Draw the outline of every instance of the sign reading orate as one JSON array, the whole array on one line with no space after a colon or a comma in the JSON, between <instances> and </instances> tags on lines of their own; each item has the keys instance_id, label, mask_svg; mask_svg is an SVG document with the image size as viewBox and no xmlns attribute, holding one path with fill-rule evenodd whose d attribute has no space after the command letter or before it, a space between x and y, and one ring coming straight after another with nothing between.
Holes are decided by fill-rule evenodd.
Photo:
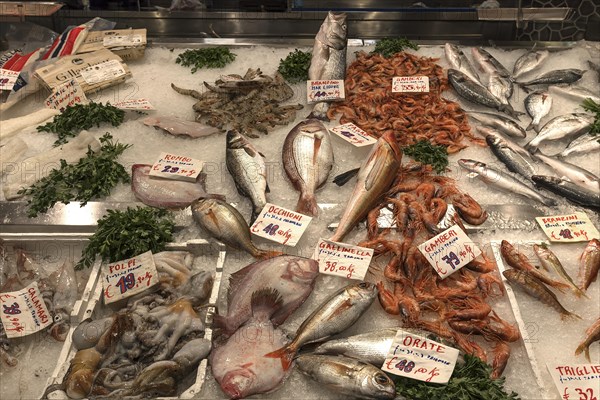
<instances>
[{"instance_id":1,"label":"sign reading orate","mask_svg":"<svg viewBox=\"0 0 600 400\"><path fill-rule=\"evenodd\" d=\"M369 248L365 248L327 240L325 239L320 239L315 250L313 258L317 260L319 264L319 271L324 274L342 276L351 279L363 280L369 267L373 254L374 250Z\"/></svg>"},{"instance_id":2,"label":"sign reading orate","mask_svg":"<svg viewBox=\"0 0 600 400\"><path fill-rule=\"evenodd\" d=\"M6 69L0 69L0 90L12 90L20 74L20 71L14 71Z\"/></svg>"},{"instance_id":3,"label":"sign reading orate","mask_svg":"<svg viewBox=\"0 0 600 400\"><path fill-rule=\"evenodd\" d=\"M426 76L408 76L406 77L393 77L392 84L392 93L416 93L429 92L429 78Z\"/></svg>"},{"instance_id":4,"label":"sign reading orate","mask_svg":"<svg viewBox=\"0 0 600 400\"><path fill-rule=\"evenodd\" d=\"M154 164L149 174L150 176L159 177L177 180L181 180L195 182L203 167L203 161L184 156L167 153L163 152Z\"/></svg>"},{"instance_id":5,"label":"sign reading orate","mask_svg":"<svg viewBox=\"0 0 600 400\"><path fill-rule=\"evenodd\" d=\"M126 72L119 60L111 60L92 66L81 71L81 75L85 82L89 84L94 84L106 81L112 80L126 74Z\"/></svg>"},{"instance_id":6,"label":"sign reading orate","mask_svg":"<svg viewBox=\"0 0 600 400\"><path fill-rule=\"evenodd\" d=\"M576 212L571 214L554 216L536 217L536 220L550 241L557 242L575 242L588 241L595 238L600 238L600 233L592 223L587 215L583 212Z\"/></svg>"},{"instance_id":7,"label":"sign reading orate","mask_svg":"<svg viewBox=\"0 0 600 400\"><path fill-rule=\"evenodd\" d=\"M453 226L418 246L418 248L428 261L435 269L441 278L445 278L458 270L482 253L480 250L469 238L459 226L453 224Z\"/></svg>"},{"instance_id":8,"label":"sign reading orate","mask_svg":"<svg viewBox=\"0 0 600 400\"><path fill-rule=\"evenodd\" d=\"M295 246L298 242L311 221L312 217L301 214L275 205L270 203L267 203L252 226L251 232L256 235L288 246Z\"/></svg>"},{"instance_id":9,"label":"sign reading orate","mask_svg":"<svg viewBox=\"0 0 600 400\"><path fill-rule=\"evenodd\" d=\"M553 379L555 385L562 399L569 400L591 400L600 399L600 364L565 364L553 365L547 364L547 367Z\"/></svg>"},{"instance_id":10,"label":"sign reading orate","mask_svg":"<svg viewBox=\"0 0 600 400\"><path fill-rule=\"evenodd\" d=\"M307 103L314 103L324 101L328 101L343 100L345 97L344 80L309 80L307 83Z\"/></svg>"},{"instance_id":11,"label":"sign reading orate","mask_svg":"<svg viewBox=\"0 0 600 400\"><path fill-rule=\"evenodd\" d=\"M158 283L159 282L158 275L153 259L152 252L149 251L132 258L104 265L102 271L102 279L104 291L104 301L106 305L131 296L141 292Z\"/></svg>"},{"instance_id":12,"label":"sign reading orate","mask_svg":"<svg viewBox=\"0 0 600 400\"><path fill-rule=\"evenodd\" d=\"M62 112L68 106L72 106L76 104L86 104L89 102L77 80L74 79L60 85L53 89L53 93L45 100L46 107L56 109Z\"/></svg>"},{"instance_id":13,"label":"sign reading orate","mask_svg":"<svg viewBox=\"0 0 600 400\"><path fill-rule=\"evenodd\" d=\"M357 147L367 146L373 144L377 142L377 139L371 137L368 133L361 129L357 126L352 123L349 123L332 128L331 131L345 140Z\"/></svg>"},{"instance_id":14,"label":"sign reading orate","mask_svg":"<svg viewBox=\"0 0 600 400\"><path fill-rule=\"evenodd\" d=\"M0 304L2 308L0 312L0 319L8 338L23 337L39 331L52 324L52 318L42 298L36 282L32 282L26 287L18 291L2 293L0 295Z\"/></svg>"},{"instance_id":15,"label":"sign reading orate","mask_svg":"<svg viewBox=\"0 0 600 400\"><path fill-rule=\"evenodd\" d=\"M396 375L427 382L440 383L447 383L451 376L455 366L459 352L458 350L421 336L417 335L399 329L396 335L382 367L382 370Z\"/></svg>"},{"instance_id":16,"label":"sign reading orate","mask_svg":"<svg viewBox=\"0 0 600 400\"><path fill-rule=\"evenodd\" d=\"M142 111L155 110L155 107L150 103L148 99L143 98L139 99L126 100L119 102L113 104L114 107L125 110L135 110Z\"/></svg>"}]
</instances>

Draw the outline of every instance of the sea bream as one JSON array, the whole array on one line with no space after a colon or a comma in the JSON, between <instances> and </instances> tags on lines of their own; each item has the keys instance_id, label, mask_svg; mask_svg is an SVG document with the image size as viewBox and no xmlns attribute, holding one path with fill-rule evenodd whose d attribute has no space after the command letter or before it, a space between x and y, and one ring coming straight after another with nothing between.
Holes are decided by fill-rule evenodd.
<instances>
[{"instance_id":1,"label":"sea bream","mask_svg":"<svg viewBox=\"0 0 600 400\"><path fill-rule=\"evenodd\" d=\"M329 12L315 38L312 54L311 62L308 73L310 80L344 80L346 68L347 34L346 13L336 14ZM325 102L318 102L314 107L308 118L316 118L321 120L328 121L327 112L329 108L329 103Z\"/></svg>"},{"instance_id":2,"label":"sea bream","mask_svg":"<svg viewBox=\"0 0 600 400\"><path fill-rule=\"evenodd\" d=\"M549 93L544 91L540 91L529 94L526 98L524 102L526 111L532 119L531 123L529 125L525 130L529 130L533 129L538 133L540 128L539 125L541 120L549 113L552 106L553 100Z\"/></svg>"},{"instance_id":3,"label":"sea bream","mask_svg":"<svg viewBox=\"0 0 600 400\"><path fill-rule=\"evenodd\" d=\"M207 125L192 121L183 120L175 117L159 116L152 116L141 121L147 126L152 126L158 129L160 129L172 135L177 136L181 135L193 138L197 138L209 136L222 131L220 129Z\"/></svg>"},{"instance_id":4,"label":"sea bream","mask_svg":"<svg viewBox=\"0 0 600 400\"><path fill-rule=\"evenodd\" d=\"M587 290L590 285L597 280L600 269L600 241L597 239L591 239L580 256L580 267L579 274L580 288L583 290Z\"/></svg>"},{"instance_id":5,"label":"sea bream","mask_svg":"<svg viewBox=\"0 0 600 400\"><path fill-rule=\"evenodd\" d=\"M539 149L534 154L534 156L554 170L558 177L569 180L575 184L580 186L587 190L600 194L600 178L589 171L578 166L558 158L544 155Z\"/></svg>"},{"instance_id":6,"label":"sea bream","mask_svg":"<svg viewBox=\"0 0 600 400\"><path fill-rule=\"evenodd\" d=\"M205 187L206 173L200 173L196 181L191 182L153 177L149 175L153 165L145 164L134 164L132 167L132 177L131 184L133 193L137 199L148 206L173 209L178 209L188 207L194 200L207 195Z\"/></svg>"},{"instance_id":7,"label":"sea bream","mask_svg":"<svg viewBox=\"0 0 600 400\"><path fill-rule=\"evenodd\" d=\"M308 119L297 124L289 133L284 141L282 154L284 170L294 186L301 193L296 208L296 212L315 217L318 213L318 207L314 192L326 182L334 162L334 156L329 132L322 122L316 119Z\"/></svg>"},{"instance_id":8,"label":"sea bream","mask_svg":"<svg viewBox=\"0 0 600 400\"><path fill-rule=\"evenodd\" d=\"M589 135L583 135L573 140L569 144L562 152L558 154L558 157L564 158L577 155L584 154L590 154L595 153L600 151L600 137L595 136Z\"/></svg>"},{"instance_id":9,"label":"sea bream","mask_svg":"<svg viewBox=\"0 0 600 400\"><path fill-rule=\"evenodd\" d=\"M514 120L498 113L481 111L467 111L468 116L487 126L494 128L507 135L512 137L525 138L527 134L525 130Z\"/></svg>"},{"instance_id":10,"label":"sea bream","mask_svg":"<svg viewBox=\"0 0 600 400\"><path fill-rule=\"evenodd\" d=\"M532 71L537 68L546 60L549 55L549 52L544 50L541 51L537 50L530 50L521 56L514 64L513 69L512 78L516 79L522 75Z\"/></svg>"},{"instance_id":11,"label":"sea bream","mask_svg":"<svg viewBox=\"0 0 600 400\"><path fill-rule=\"evenodd\" d=\"M451 67L462 72L471 79L476 82L480 82L480 78L475 69L459 46L450 43L446 43L444 47L445 53L446 58L449 63Z\"/></svg>"},{"instance_id":12,"label":"sea bream","mask_svg":"<svg viewBox=\"0 0 600 400\"><path fill-rule=\"evenodd\" d=\"M539 134L524 147L530 151L534 151L542 143L556 140L569 139L583 134L589 131L594 120L594 115L582 113L571 113L555 117L547 122L538 133Z\"/></svg>"},{"instance_id":13,"label":"sea bream","mask_svg":"<svg viewBox=\"0 0 600 400\"><path fill-rule=\"evenodd\" d=\"M536 185L563 197L570 201L583 207L589 208L596 211L600 210L600 195L597 191L593 192L582 187L570 181L552 176L534 175L531 178Z\"/></svg>"},{"instance_id":14,"label":"sea bream","mask_svg":"<svg viewBox=\"0 0 600 400\"><path fill-rule=\"evenodd\" d=\"M564 69L562 70L554 70L543 74L529 81L523 82L515 82L526 92L530 92L530 86L543 85L570 84L575 82L582 78L583 74L587 71L576 69Z\"/></svg>"}]
</instances>

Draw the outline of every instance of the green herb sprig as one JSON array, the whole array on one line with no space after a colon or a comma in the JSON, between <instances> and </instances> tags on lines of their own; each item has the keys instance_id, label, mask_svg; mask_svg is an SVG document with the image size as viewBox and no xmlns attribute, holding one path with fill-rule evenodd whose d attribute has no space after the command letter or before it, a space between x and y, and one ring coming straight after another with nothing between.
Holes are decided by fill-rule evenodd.
<instances>
[{"instance_id":1,"label":"green herb sprig","mask_svg":"<svg viewBox=\"0 0 600 400\"><path fill-rule=\"evenodd\" d=\"M79 201L82 206L92 199L108 196L113 188L119 183L127 183L131 180L124 167L115 160L131 145L122 144L117 142L113 143L111 134L106 134L100 139L101 145L99 151L95 152L88 146L86 157L82 158L75 164L67 164L65 160L60 160L60 167L51 171L49 175L36 182L31 187L19 190L19 194L30 195L28 217L35 217L40 213L44 213L58 202L67 204L72 201Z\"/></svg>"},{"instance_id":2,"label":"green herb sprig","mask_svg":"<svg viewBox=\"0 0 600 400\"><path fill-rule=\"evenodd\" d=\"M192 74L203 68L222 68L234 61L236 57L236 54L230 52L229 48L222 46L217 47L189 50L187 50L177 56L176 63L186 67L192 67Z\"/></svg>"},{"instance_id":3,"label":"green herb sprig","mask_svg":"<svg viewBox=\"0 0 600 400\"><path fill-rule=\"evenodd\" d=\"M403 377L399 377L395 379L397 392L400 395L413 400L479 400L483 399L488 400L519 400L518 394L514 392L508 393L504 387L504 378L496 379L490 379L491 370L490 366L476 357L466 353L464 363L457 365L447 385L424 382Z\"/></svg>"},{"instance_id":4,"label":"green herb sprig","mask_svg":"<svg viewBox=\"0 0 600 400\"><path fill-rule=\"evenodd\" d=\"M590 98L586 98L582 103L582 108L586 111L594 114L594 118L595 118L589 133L593 136L596 136L600 134L600 105Z\"/></svg>"},{"instance_id":5,"label":"green herb sprig","mask_svg":"<svg viewBox=\"0 0 600 400\"><path fill-rule=\"evenodd\" d=\"M289 83L296 83L308 80L308 73L311 62L312 54L311 52L307 52L296 49L292 52L284 59L281 59L279 64L278 71Z\"/></svg>"},{"instance_id":6,"label":"green herb sprig","mask_svg":"<svg viewBox=\"0 0 600 400\"><path fill-rule=\"evenodd\" d=\"M149 251L156 253L164 250L166 243L172 241L174 225L170 214L166 210L148 207L128 208L124 211L108 210L106 215L98 220L96 232L91 236L87 245L82 253L82 257L74 268L78 270L92 265L98 255L105 262L113 262L133 257L144 252Z\"/></svg>"},{"instance_id":7,"label":"green herb sprig","mask_svg":"<svg viewBox=\"0 0 600 400\"><path fill-rule=\"evenodd\" d=\"M403 51L408 48L415 50L419 50L419 46L415 43L405 38L385 38L378 41L372 53L378 53L386 58L390 58L395 54Z\"/></svg>"},{"instance_id":8,"label":"green herb sprig","mask_svg":"<svg viewBox=\"0 0 600 400\"><path fill-rule=\"evenodd\" d=\"M448 164L448 154L447 147L442 145L434 145L426 140L422 140L414 144L403 148L403 153L424 164L430 164L438 174L444 172Z\"/></svg>"}]
</instances>

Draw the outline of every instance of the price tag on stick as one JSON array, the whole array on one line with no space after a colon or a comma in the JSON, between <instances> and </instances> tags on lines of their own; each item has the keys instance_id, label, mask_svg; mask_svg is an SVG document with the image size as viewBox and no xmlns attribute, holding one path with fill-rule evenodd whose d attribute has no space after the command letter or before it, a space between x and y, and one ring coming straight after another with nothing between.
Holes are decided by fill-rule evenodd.
<instances>
[{"instance_id":1,"label":"price tag on stick","mask_svg":"<svg viewBox=\"0 0 600 400\"><path fill-rule=\"evenodd\" d=\"M102 271L102 277L104 292L104 299L106 305L131 296L141 292L158 283L158 273L156 269L151 251L149 251L132 258L104 265Z\"/></svg>"},{"instance_id":2,"label":"price tag on stick","mask_svg":"<svg viewBox=\"0 0 600 400\"><path fill-rule=\"evenodd\" d=\"M583 212L576 212L572 214L540 217L536 217L536 220L550 241L557 242L577 242L588 241L595 238L600 239L600 234L587 215Z\"/></svg>"},{"instance_id":3,"label":"price tag on stick","mask_svg":"<svg viewBox=\"0 0 600 400\"><path fill-rule=\"evenodd\" d=\"M319 272L330 275L342 276L351 279L363 280L369 267L374 251L373 249L356 246L320 239L315 250L315 253L312 258L317 260L319 264Z\"/></svg>"},{"instance_id":4,"label":"price tag on stick","mask_svg":"<svg viewBox=\"0 0 600 400\"><path fill-rule=\"evenodd\" d=\"M298 242L311 221L312 217L301 214L275 205L270 203L267 203L250 229L253 234L288 246L295 246Z\"/></svg>"},{"instance_id":5,"label":"price tag on stick","mask_svg":"<svg viewBox=\"0 0 600 400\"><path fill-rule=\"evenodd\" d=\"M52 324L52 319L39 290L38 286L36 282L32 282L26 287L18 291L2 293L0 295L0 319L8 338L23 337L39 331Z\"/></svg>"},{"instance_id":6,"label":"price tag on stick","mask_svg":"<svg viewBox=\"0 0 600 400\"><path fill-rule=\"evenodd\" d=\"M565 364L553 365L547 364L548 369L556 387L560 395L562 400L596 400L600 399L600 364Z\"/></svg>"}]
</instances>

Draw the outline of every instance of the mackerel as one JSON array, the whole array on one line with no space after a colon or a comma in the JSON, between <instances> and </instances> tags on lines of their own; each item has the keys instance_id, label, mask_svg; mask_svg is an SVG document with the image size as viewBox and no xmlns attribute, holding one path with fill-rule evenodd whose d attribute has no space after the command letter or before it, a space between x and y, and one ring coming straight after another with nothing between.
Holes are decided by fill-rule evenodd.
<instances>
[{"instance_id":1,"label":"mackerel","mask_svg":"<svg viewBox=\"0 0 600 400\"><path fill-rule=\"evenodd\" d=\"M577 69L564 69L562 70L556 70L545 73L529 81L525 82L516 82L525 92L529 92L530 89L529 86L540 85L569 84L573 83L581 79L583 75L586 71Z\"/></svg>"}]
</instances>

